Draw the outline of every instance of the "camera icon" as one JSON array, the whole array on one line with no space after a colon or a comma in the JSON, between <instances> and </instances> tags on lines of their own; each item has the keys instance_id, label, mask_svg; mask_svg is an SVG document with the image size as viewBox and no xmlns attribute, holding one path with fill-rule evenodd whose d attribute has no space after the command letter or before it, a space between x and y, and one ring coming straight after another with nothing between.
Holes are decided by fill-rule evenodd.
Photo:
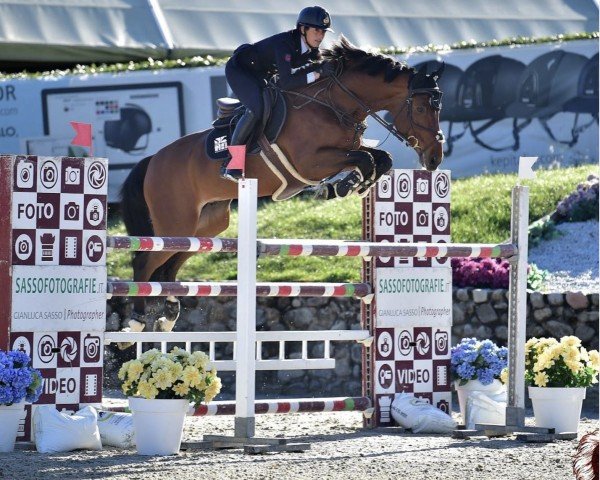
<instances>
[{"instance_id":1,"label":"camera icon","mask_svg":"<svg viewBox=\"0 0 600 480\"><path fill-rule=\"evenodd\" d=\"M18 242L17 246L17 250L19 254L24 255L29 255L31 247L31 243L24 239L23 239Z\"/></svg>"},{"instance_id":2,"label":"camera icon","mask_svg":"<svg viewBox=\"0 0 600 480\"><path fill-rule=\"evenodd\" d=\"M408 197L411 192L411 182L410 177L406 173L402 173L398 178L396 182L396 187L397 193L400 197L404 199Z\"/></svg>"},{"instance_id":3,"label":"camera icon","mask_svg":"<svg viewBox=\"0 0 600 480\"><path fill-rule=\"evenodd\" d=\"M421 178L416 180L416 193L419 194L427 194L429 189L429 181L426 179Z\"/></svg>"},{"instance_id":4,"label":"camera icon","mask_svg":"<svg viewBox=\"0 0 600 480\"><path fill-rule=\"evenodd\" d=\"M48 161L43 164L41 171L41 181L45 188L52 188L56 183L58 178L58 174L56 165L52 161Z\"/></svg>"},{"instance_id":5,"label":"camera icon","mask_svg":"<svg viewBox=\"0 0 600 480\"><path fill-rule=\"evenodd\" d=\"M392 181L390 175L383 175L380 179L378 183L378 197L382 199L388 199L392 197Z\"/></svg>"},{"instance_id":6,"label":"camera icon","mask_svg":"<svg viewBox=\"0 0 600 480\"><path fill-rule=\"evenodd\" d=\"M34 180L34 166L32 163L23 161L17 164L17 188L32 188Z\"/></svg>"},{"instance_id":7,"label":"camera icon","mask_svg":"<svg viewBox=\"0 0 600 480\"><path fill-rule=\"evenodd\" d=\"M427 211L423 210L419 210L416 215L416 225L419 227L425 227L429 226L429 214Z\"/></svg>"},{"instance_id":8,"label":"camera icon","mask_svg":"<svg viewBox=\"0 0 600 480\"><path fill-rule=\"evenodd\" d=\"M80 212L80 206L75 202L71 201L71 202L66 203L64 207L64 216L65 220L70 220L75 221L79 220Z\"/></svg>"},{"instance_id":9,"label":"camera icon","mask_svg":"<svg viewBox=\"0 0 600 480\"><path fill-rule=\"evenodd\" d=\"M100 361L100 337L96 336L92 336L91 334L87 334L84 340L83 350L84 354L84 362L88 363L92 363Z\"/></svg>"},{"instance_id":10,"label":"camera icon","mask_svg":"<svg viewBox=\"0 0 600 480\"><path fill-rule=\"evenodd\" d=\"M33 251L33 243L31 238L26 234L21 234L16 240L14 246L15 253L18 259L22 261L28 260L31 255Z\"/></svg>"},{"instance_id":11,"label":"camera icon","mask_svg":"<svg viewBox=\"0 0 600 480\"><path fill-rule=\"evenodd\" d=\"M38 344L38 356L40 360L44 363L49 363L54 357L55 353L54 348L55 350L55 342L53 338L45 334L40 340Z\"/></svg>"},{"instance_id":12,"label":"camera icon","mask_svg":"<svg viewBox=\"0 0 600 480\"><path fill-rule=\"evenodd\" d=\"M65 184L68 185L79 185L80 183L81 171L79 168L73 167L66 167L65 172Z\"/></svg>"}]
</instances>

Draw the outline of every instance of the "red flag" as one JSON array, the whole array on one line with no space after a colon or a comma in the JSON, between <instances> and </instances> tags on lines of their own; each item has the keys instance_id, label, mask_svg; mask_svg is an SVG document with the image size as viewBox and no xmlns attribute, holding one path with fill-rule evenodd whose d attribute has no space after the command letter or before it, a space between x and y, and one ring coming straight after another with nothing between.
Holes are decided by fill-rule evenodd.
<instances>
[{"instance_id":1,"label":"red flag","mask_svg":"<svg viewBox=\"0 0 600 480\"><path fill-rule=\"evenodd\" d=\"M73 122L69 122L75 131L77 133L71 142L72 145L74 145L92 148L92 125L87 123Z\"/></svg>"},{"instance_id":2,"label":"red flag","mask_svg":"<svg viewBox=\"0 0 600 480\"><path fill-rule=\"evenodd\" d=\"M232 146L227 147L229 151L232 156L232 158L228 164L227 167L228 170L241 170L243 175L245 172L246 146L247 145L236 145Z\"/></svg>"}]
</instances>

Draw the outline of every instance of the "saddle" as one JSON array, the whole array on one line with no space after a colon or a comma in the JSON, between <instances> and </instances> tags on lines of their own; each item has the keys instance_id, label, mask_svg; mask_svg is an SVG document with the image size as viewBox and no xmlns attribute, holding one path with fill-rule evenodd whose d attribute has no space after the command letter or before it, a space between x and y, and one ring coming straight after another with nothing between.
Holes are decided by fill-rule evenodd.
<instances>
[{"instance_id":1,"label":"saddle","mask_svg":"<svg viewBox=\"0 0 600 480\"><path fill-rule=\"evenodd\" d=\"M263 98L265 103L264 114L255 132L251 135L247 150L247 154L259 154L261 158L280 182L280 187L271 195L274 201L285 200L296 195L310 185L314 186L320 183L302 177L277 145L276 141L286 120L287 110L286 101L280 90L276 87L269 84L264 91ZM217 102L218 109L217 118L213 123L213 128L209 133L206 143L206 153L212 160L223 160L229 156L227 148L229 144L237 122L244 113L245 108L238 100L230 98L219 98Z\"/></svg>"},{"instance_id":2,"label":"saddle","mask_svg":"<svg viewBox=\"0 0 600 480\"><path fill-rule=\"evenodd\" d=\"M245 107L236 99L226 97L217 99L218 112L217 119L212 122L213 128L210 132L206 142L206 153L212 160L222 160L229 156L227 148L229 144L237 123L245 111ZM286 102L280 90L274 86L269 85L263 91L264 112L263 117L257 124L256 130L250 135L251 140L248 146L248 154L258 154L261 150L257 140L261 137L263 133L269 143L275 143L285 122L287 111Z\"/></svg>"}]
</instances>

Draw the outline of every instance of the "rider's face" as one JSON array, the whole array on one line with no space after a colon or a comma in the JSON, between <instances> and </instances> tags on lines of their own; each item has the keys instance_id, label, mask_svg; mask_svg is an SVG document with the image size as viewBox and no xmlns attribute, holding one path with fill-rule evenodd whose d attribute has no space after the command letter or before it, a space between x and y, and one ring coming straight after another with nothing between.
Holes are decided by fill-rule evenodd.
<instances>
[{"instance_id":1,"label":"rider's face","mask_svg":"<svg viewBox=\"0 0 600 480\"><path fill-rule=\"evenodd\" d=\"M306 40L308 44L311 48L318 48L322 42L324 38L326 30L312 27L305 27L305 32Z\"/></svg>"}]
</instances>

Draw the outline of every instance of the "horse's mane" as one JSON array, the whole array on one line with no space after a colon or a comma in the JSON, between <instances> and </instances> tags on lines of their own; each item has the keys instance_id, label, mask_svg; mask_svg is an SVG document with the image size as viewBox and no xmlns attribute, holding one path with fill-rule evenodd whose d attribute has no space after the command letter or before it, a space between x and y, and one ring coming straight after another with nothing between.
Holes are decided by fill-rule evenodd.
<instances>
[{"instance_id":1,"label":"horse's mane","mask_svg":"<svg viewBox=\"0 0 600 480\"><path fill-rule=\"evenodd\" d=\"M350 69L357 71L362 71L372 76L384 73L384 78L386 82L391 82L402 73L414 73L414 70L403 63L397 61L391 57L386 55L370 53L360 49L347 40L342 34L339 40L333 44L330 48L322 51L322 55L325 60L340 61Z\"/></svg>"}]
</instances>

